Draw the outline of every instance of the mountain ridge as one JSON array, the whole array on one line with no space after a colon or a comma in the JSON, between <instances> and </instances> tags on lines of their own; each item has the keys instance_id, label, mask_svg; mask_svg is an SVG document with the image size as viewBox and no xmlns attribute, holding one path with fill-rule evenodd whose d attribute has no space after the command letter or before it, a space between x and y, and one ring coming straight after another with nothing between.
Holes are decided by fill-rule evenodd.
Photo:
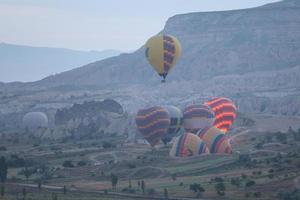
<instances>
[{"instance_id":1,"label":"mountain ridge","mask_svg":"<svg viewBox=\"0 0 300 200\"><path fill-rule=\"evenodd\" d=\"M13 80L20 81L32 81L37 80L48 75L57 73L62 71L66 71L90 62L121 54L116 50L90 51L84 51L62 48L42 47L38 47L5 43L1 42L0 45L0 63L1 71L0 80L4 82Z\"/></svg>"}]
</instances>

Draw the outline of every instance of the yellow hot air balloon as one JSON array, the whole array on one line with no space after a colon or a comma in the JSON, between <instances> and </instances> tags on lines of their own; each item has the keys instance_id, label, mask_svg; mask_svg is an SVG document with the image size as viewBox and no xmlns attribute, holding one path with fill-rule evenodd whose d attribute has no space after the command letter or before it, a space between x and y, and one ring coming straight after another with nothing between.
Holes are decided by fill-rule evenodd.
<instances>
[{"instance_id":1,"label":"yellow hot air balloon","mask_svg":"<svg viewBox=\"0 0 300 200\"><path fill-rule=\"evenodd\" d=\"M178 40L174 36L168 35L158 35L150 38L147 42L145 46L146 47L146 51L145 53L147 58L149 62L160 76L164 77L163 78L162 82L165 82L165 79L168 74L168 73L174 66L181 53L181 46Z\"/></svg>"}]
</instances>

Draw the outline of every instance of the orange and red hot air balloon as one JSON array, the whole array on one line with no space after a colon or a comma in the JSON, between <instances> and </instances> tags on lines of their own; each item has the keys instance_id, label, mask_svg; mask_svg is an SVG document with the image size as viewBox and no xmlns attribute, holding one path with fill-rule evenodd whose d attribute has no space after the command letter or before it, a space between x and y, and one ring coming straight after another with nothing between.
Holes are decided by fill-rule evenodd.
<instances>
[{"instance_id":1,"label":"orange and red hot air balloon","mask_svg":"<svg viewBox=\"0 0 300 200\"><path fill-rule=\"evenodd\" d=\"M215 98L204 103L208 106L214 111L215 117L215 119L214 126L219 129L225 133L229 130L233 123L236 118L237 114L237 109L235 105L230 99L222 97L217 97L219 98Z\"/></svg>"}]
</instances>

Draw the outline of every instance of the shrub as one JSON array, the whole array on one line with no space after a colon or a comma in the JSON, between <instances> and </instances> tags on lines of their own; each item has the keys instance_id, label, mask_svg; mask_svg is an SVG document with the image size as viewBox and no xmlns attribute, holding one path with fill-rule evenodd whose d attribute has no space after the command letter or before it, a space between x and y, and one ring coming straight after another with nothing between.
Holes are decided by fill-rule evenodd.
<instances>
[{"instance_id":1,"label":"shrub","mask_svg":"<svg viewBox=\"0 0 300 200\"><path fill-rule=\"evenodd\" d=\"M85 166L87 163L84 161L80 161L76 164L79 166Z\"/></svg>"},{"instance_id":2,"label":"shrub","mask_svg":"<svg viewBox=\"0 0 300 200\"><path fill-rule=\"evenodd\" d=\"M250 187L256 184L256 182L252 180L251 180L247 182L246 183L246 187Z\"/></svg>"},{"instance_id":3,"label":"shrub","mask_svg":"<svg viewBox=\"0 0 300 200\"><path fill-rule=\"evenodd\" d=\"M150 189L147 189L147 194L151 196L156 194L156 190L152 188L148 188Z\"/></svg>"},{"instance_id":4,"label":"shrub","mask_svg":"<svg viewBox=\"0 0 300 200\"><path fill-rule=\"evenodd\" d=\"M7 151L7 148L4 146L0 146L0 151Z\"/></svg>"},{"instance_id":5,"label":"shrub","mask_svg":"<svg viewBox=\"0 0 300 200\"><path fill-rule=\"evenodd\" d=\"M75 165L71 162L73 161L67 160L65 162L64 160L63 167L69 168L73 168L74 166Z\"/></svg>"}]
</instances>

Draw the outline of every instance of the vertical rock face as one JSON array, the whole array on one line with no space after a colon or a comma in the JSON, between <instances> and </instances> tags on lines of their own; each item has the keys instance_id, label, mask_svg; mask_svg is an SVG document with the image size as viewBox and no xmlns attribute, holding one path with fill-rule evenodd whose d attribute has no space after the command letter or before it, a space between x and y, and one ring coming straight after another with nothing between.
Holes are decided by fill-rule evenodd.
<instances>
[{"instance_id":1,"label":"vertical rock face","mask_svg":"<svg viewBox=\"0 0 300 200\"><path fill-rule=\"evenodd\" d=\"M200 80L206 77L210 77L218 75L237 74L243 74L251 72L269 71L293 67L300 63L300 28L300 12L299 3L294 1L285 1L263 7L243 10L219 12L195 13L175 16L169 19L163 32L175 34L183 44L183 55L177 71L175 72L174 76L180 76L182 73L184 79L193 79Z\"/></svg>"},{"instance_id":2,"label":"vertical rock face","mask_svg":"<svg viewBox=\"0 0 300 200\"><path fill-rule=\"evenodd\" d=\"M100 136L106 133L111 134L122 134L126 133L130 122L127 115L123 111L122 106L117 102L113 100L107 99L100 102L92 101L94 102L86 102L82 104L75 104L71 107L62 109L57 111L55 115L55 124L57 127L61 127L69 132L74 136L79 137L91 137Z\"/></svg>"}]
</instances>

